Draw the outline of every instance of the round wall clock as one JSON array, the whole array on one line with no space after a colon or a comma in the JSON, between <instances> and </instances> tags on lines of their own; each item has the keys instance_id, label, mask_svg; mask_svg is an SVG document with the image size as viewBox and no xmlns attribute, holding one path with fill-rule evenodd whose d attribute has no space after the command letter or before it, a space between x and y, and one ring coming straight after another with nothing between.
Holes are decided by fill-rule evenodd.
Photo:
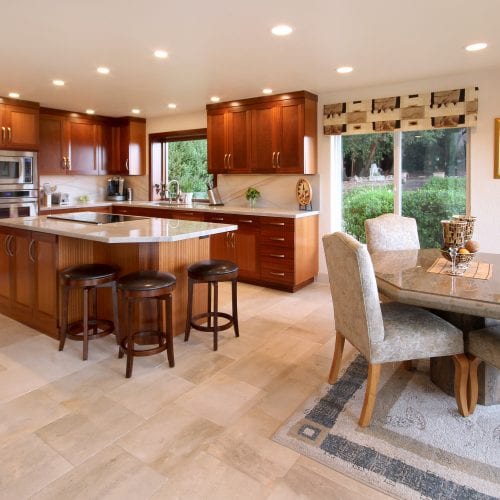
<instances>
[{"instance_id":1,"label":"round wall clock","mask_svg":"<svg viewBox=\"0 0 500 500\"><path fill-rule=\"evenodd\" d=\"M312 189L311 185L308 180L304 178L300 178L297 183L296 188L296 197L298 202L301 207L307 206L311 204L312 196Z\"/></svg>"}]
</instances>

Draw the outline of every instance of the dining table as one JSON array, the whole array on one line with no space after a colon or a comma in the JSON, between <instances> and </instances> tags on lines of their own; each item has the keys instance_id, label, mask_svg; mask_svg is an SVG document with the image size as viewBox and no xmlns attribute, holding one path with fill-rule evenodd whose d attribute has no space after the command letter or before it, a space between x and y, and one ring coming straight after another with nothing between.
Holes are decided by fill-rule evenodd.
<instances>
[{"instance_id":1,"label":"dining table","mask_svg":"<svg viewBox=\"0 0 500 500\"><path fill-rule=\"evenodd\" d=\"M443 256L440 249L418 249L414 250L381 251L371 254L379 293L390 300L427 308L458 327L467 334L488 324L500 322L500 254L477 252L472 262L481 263L481 268L490 271L480 277L470 277L458 274L451 274L451 265L435 266L437 259ZM483 362L478 373L479 381L479 403L488 405L493 404L500 404L500 370ZM453 381L454 366L450 358L431 358L431 380L448 394L452 395L454 390ZM433 272L428 271L434 266ZM437 267L442 272L436 272Z\"/></svg>"}]
</instances>

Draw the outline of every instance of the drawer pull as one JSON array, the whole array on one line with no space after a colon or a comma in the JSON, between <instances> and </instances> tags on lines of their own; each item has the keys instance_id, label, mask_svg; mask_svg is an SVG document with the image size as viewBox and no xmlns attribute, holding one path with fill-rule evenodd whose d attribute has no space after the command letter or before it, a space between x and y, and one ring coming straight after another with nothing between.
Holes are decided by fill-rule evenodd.
<instances>
[{"instance_id":1,"label":"drawer pull","mask_svg":"<svg viewBox=\"0 0 500 500\"><path fill-rule=\"evenodd\" d=\"M285 258L285 255L283 254L269 254L270 256L271 257L283 259Z\"/></svg>"},{"instance_id":2,"label":"drawer pull","mask_svg":"<svg viewBox=\"0 0 500 500\"><path fill-rule=\"evenodd\" d=\"M265 224L277 226L285 226L285 223L283 222L269 222L265 223Z\"/></svg>"},{"instance_id":3,"label":"drawer pull","mask_svg":"<svg viewBox=\"0 0 500 500\"><path fill-rule=\"evenodd\" d=\"M283 237L269 237L269 240L276 241L285 241L285 238Z\"/></svg>"},{"instance_id":4,"label":"drawer pull","mask_svg":"<svg viewBox=\"0 0 500 500\"><path fill-rule=\"evenodd\" d=\"M284 277L285 275L285 273L283 272L273 272L271 271L268 273L272 275Z\"/></svg>"},{"instance_id":5,"label":"drawer pull","mask_svg":"<svg viewBox=\"0 0 500 500\"><path fill-rule=\"evenodd\" d=\"M224 221L224 218L222 217L213 217L209 220L214 221Z\"/></svg>"},{"instance_id":6,"label":"drawer pull","mask_svg":"<svg viewBox=\"0 0 500 500\"><path fill-rule=\"evenodd\" d=\"M253 223L253 220L245 219L241 219L243 220L239 220L239 222L244 223Z\"/></svg>"}]
</instances>

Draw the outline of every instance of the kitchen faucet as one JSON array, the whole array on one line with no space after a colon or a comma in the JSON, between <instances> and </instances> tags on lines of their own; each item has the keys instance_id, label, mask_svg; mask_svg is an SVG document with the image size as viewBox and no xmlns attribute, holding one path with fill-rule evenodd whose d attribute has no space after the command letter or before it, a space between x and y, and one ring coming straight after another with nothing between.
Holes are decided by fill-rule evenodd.
<instances>
[{"instance_id":1,"label":"kitchen faucet","mask_svg":"<svg viewBox=\"0 0 500 500\"><path fill-rule=\"evenodd\" d=\"M173 200L176 202L180 199L180 184L176 179L172 179L167 183L158 184L154 184L156 194L160 195L160 200L167 200L169 197L170 187L173 182L176 186L175 197Z\"/></svg>"},{"instance_id":2,"label":"kitchen faucet","mask_svg":"<svg viewBox=\"0 0 500 500\"><path fill-rule=\"evenodd\" d=\"M175 196L175 200L176 202L179 201L180 195L180 185L178 180L174 179L172 179L167 183L166 190L167 193L170 193L170 188L171 184L175 183L176 187Z\"/></svg>"}]
</instances>

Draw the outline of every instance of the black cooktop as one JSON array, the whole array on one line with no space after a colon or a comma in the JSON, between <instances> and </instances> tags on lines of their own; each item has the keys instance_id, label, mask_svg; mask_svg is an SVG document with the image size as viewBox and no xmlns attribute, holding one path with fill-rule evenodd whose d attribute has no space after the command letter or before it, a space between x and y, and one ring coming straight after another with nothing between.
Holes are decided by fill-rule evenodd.
<instances>
[{"instance_id":1,"label":"black cooktop","mask_svg":"<svg viewBox=\"0 0 500 500\"><path fill-rule=\"evenodd\" d=\"M76 212L74 213L69 213L48 215L47 218L62 220L100 225L101 224L106 224L120 222L126 222L138 220L147 219L147 217L103 213L89 212Z\"/></svg>"}]
</instances>

